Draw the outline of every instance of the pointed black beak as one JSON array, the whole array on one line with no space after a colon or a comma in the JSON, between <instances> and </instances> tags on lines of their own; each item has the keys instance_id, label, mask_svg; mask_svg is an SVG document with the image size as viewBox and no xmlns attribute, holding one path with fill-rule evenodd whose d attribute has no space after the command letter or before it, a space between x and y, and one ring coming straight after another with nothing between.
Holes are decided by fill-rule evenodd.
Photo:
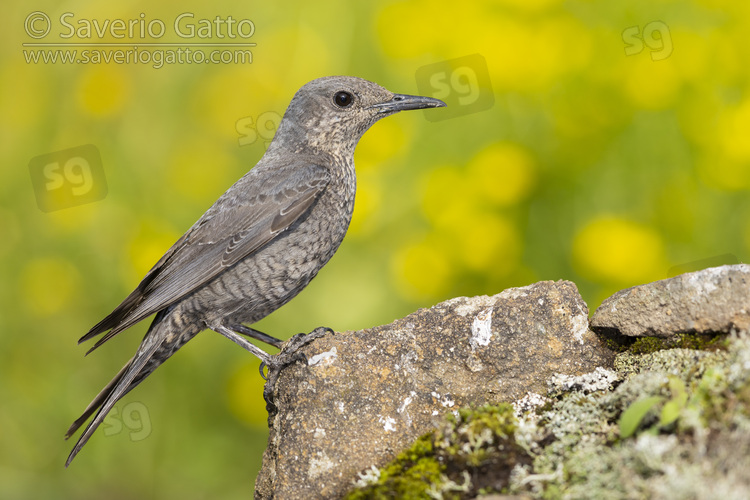
<instances>
[{"instance_id":1,"label":"pointed black beak","mask_svg":"<svg viewBox=\"0 0 750 500\"><path fill-rule=\"evenodd\" d=\"M429 97L400 94L394 94L391 100L370 106L382 113L394 113L400 111L407 110L442 107L447 105L441 100Z\"/></svg>"}]
</instances>

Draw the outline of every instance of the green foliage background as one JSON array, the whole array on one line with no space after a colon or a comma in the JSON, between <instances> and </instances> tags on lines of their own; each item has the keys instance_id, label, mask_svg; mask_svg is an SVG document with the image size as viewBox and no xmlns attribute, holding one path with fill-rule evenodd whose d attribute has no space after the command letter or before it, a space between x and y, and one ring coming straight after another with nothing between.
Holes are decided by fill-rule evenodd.
<instances>
[{"instance_id":1,"label":"green foliage background","mask_svg":"<svg viewBox=\"0 0 750 500\"><path fill-rule=\"evenodd\" d=\"M197 337L118 406L138 402L140 422L123 419L121 432L99 430L68 471L62 465L73 443L61 440L66 428L134 351L146 328L145 322L84 359L76 340L120 302L167 248L264 153L264 139L240 147L237 121L282 113L296 89L313 78L334 74L360 75L397 92L417 94L416 70L425 65L477 53L486 58L496 102L490 110L430 123L421 112L402 113L377 124L364 137L356 153L359 187L354 221L342 248L320 276L295 300L257 325L259 329L284 338L323 324L340 331L383 324L419 308L458 295L492 294L539 280L569 279L577 283L591 309L617 289L667 277L670 268L744 261L750 249L750 37L750 4L738 0L597 2L582 0L511 0L457 4L453 2L255 2L122 2L118 4L10 1L0 22L0 392L0 498L248 498L268 436L256 359L210 331ZM24 18L37 9L55 19L69 11L78 19L163 19L167 25L182 12L194 12L195 19L248 18L256 24L252 64L234 65L54 64L27 64L23 56ZM48 213L38 210L27 164L33 156L91 143L101 151L109 192L100 202ZM626 33L641 33L653 21L664 25L639 54L626 55Z\"/></svg>"}]
</instances>

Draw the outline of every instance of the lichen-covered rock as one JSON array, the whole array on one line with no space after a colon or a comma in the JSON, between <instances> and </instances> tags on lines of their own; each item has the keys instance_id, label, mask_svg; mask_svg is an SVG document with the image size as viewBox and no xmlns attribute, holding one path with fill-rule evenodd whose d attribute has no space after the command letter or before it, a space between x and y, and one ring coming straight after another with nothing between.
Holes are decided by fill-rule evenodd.
<instances>
[{"instance_id":1,"label":"lichen-covered rock","mask_svg":"<svg viewBox=\"0 0 750 500\"><path fill-rule=\"evenodd\" d=\"M622 290L605 300L591 318L591 329L603 332L617 332L622 335L637 337L649 336L668 337L678 333L699 333L728 332L733 328L740 329L750 329L750 265L740 264L706 269Z\"/></svg>"},{"instance_id":2,"label":"lichen-covered rock","mask_svg":"<svg viewBox=\"0 0 750 500\"><path fill-rule=\"evenodd\" d=\"M626 352L618 355L614 370L598 370L580 377L551 377L547 395L524 399L523 404L515 404L515 420L507 406L461 411L461 418L449 420L432 434L421 437L418 443L431 443L431 447L417 447L422 465L430 464L434 473L430 479L419 475L413 461L396 460L380 469L370 470L349 494L351 499L394 498L392 485L407 484L416 491L429 492L430 498L475 499L480 491L515 495L519 498L550 499L629 499L642 498L672 500L744 500L750 497L750 378L750 334L734 331L721 351L704 352L687 349L670 349L642 355ZM490 415L501 415L505 438L497 440L499 425L487 423ZM478 464L464 459L467 451L484 458ZM504 458L512 456L517 460L514 465ZM477 422L469 430L464 422ZM497 480L494 484L487 481L488 476Z\"/></svg>"},{"instance_id":3,"label":"lichen-covered rock","mask_svg":"<svg viewBox=\"0 0 750 500\"><path fill-rule=\"evenodd\" d=\"M555 374L581 375L602 366L611 368L614 356L588 328L588 309L572 282L540 282L523 288L510 289L491 297L456 298L417 312L388 325L360 331L339 333L315 340L304 348L308 364L298 363L284 369L273 387L268 387L271 435L255 490L258 498L339 498L349 489L358 475L386 463L418 437L440 425L444 414L465 406L514 401L529 393L546 393L547 380Z\"/></svg>"},{"instance_id":4,"label":"lichen-covered rock","mask_svg":"<svg viewBox=\"0 0 750 500\"><path fill-rule=\"evenodd\" d=\"M473 497L480 491L497 491L508 485L511 472L518 464L531 464L531 456L515 442L516 419L512 405L505 403L497 406L485 406L475 409L461 408L456 416L449 414L435 431L422 436L408 449L403 452L392 462L382 469L372 468L364 473L355 484L356 488L343 498L347 500L441 498L446 500Z\"/></svg>"},{"instance_id":5,"label":"lichen-covered rock","mask_svg":"<svg viewBox=\"0 0 750 500\"><path fill-rule=\"evenodd\" d=\"M644 498L677 500L750 499L750 395L750 338L747 332L736 333L729 341L726 351L703 352L686 349L671 349L644 355L620 354L615 363L615 371L621 380L615 389L586 394L574 390L560 398L549 408L522 416L515 437L526 449L536 445L536 459L531 466L518 466L511 478L510 492L531 494L535 498L615 499Z\"/></svg>"}]
</instances>

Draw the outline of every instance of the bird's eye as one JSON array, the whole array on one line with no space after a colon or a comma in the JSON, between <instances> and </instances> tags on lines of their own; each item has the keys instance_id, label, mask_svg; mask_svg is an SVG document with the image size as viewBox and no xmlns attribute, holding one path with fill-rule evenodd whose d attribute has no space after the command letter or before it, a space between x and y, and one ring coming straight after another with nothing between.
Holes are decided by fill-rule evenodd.
<instances>
[{"instance_id":1,"label":"bird's eye","mask_svg":"<svg viewBox=\"0 0 750 500\"><path fill-rule=\"evenodd\" d=\"M335 94L333 98L334 102L338 107L342 108L346 108L352 105L354 98L352 94L348 92L344 91L340 91Z\"/></svg>"}]
</instances>

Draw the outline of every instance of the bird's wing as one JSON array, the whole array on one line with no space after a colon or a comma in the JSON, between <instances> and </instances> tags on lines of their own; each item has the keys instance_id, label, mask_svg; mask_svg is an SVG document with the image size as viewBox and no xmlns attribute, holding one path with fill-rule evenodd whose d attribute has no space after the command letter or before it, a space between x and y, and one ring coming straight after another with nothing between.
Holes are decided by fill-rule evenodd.
<instances>
[{"instance_id":1,"label":"bird's wing","mask_svg":"<svg viewBox=\"0 0 750 500\"><path fill-rule=\"evenodd\" d=\"M96 343L90 352L115 335L154 313L165 308L208 283L230 267L244 259L277 237L308 211L328 185L330 177L328 169L312 162L295 161L272 169L253 169L220 198L192 228L176 242L147 274L135 290L111 313L80 339L80 343L108 330L111 330Z\"/></svg>"}]
</instances>

